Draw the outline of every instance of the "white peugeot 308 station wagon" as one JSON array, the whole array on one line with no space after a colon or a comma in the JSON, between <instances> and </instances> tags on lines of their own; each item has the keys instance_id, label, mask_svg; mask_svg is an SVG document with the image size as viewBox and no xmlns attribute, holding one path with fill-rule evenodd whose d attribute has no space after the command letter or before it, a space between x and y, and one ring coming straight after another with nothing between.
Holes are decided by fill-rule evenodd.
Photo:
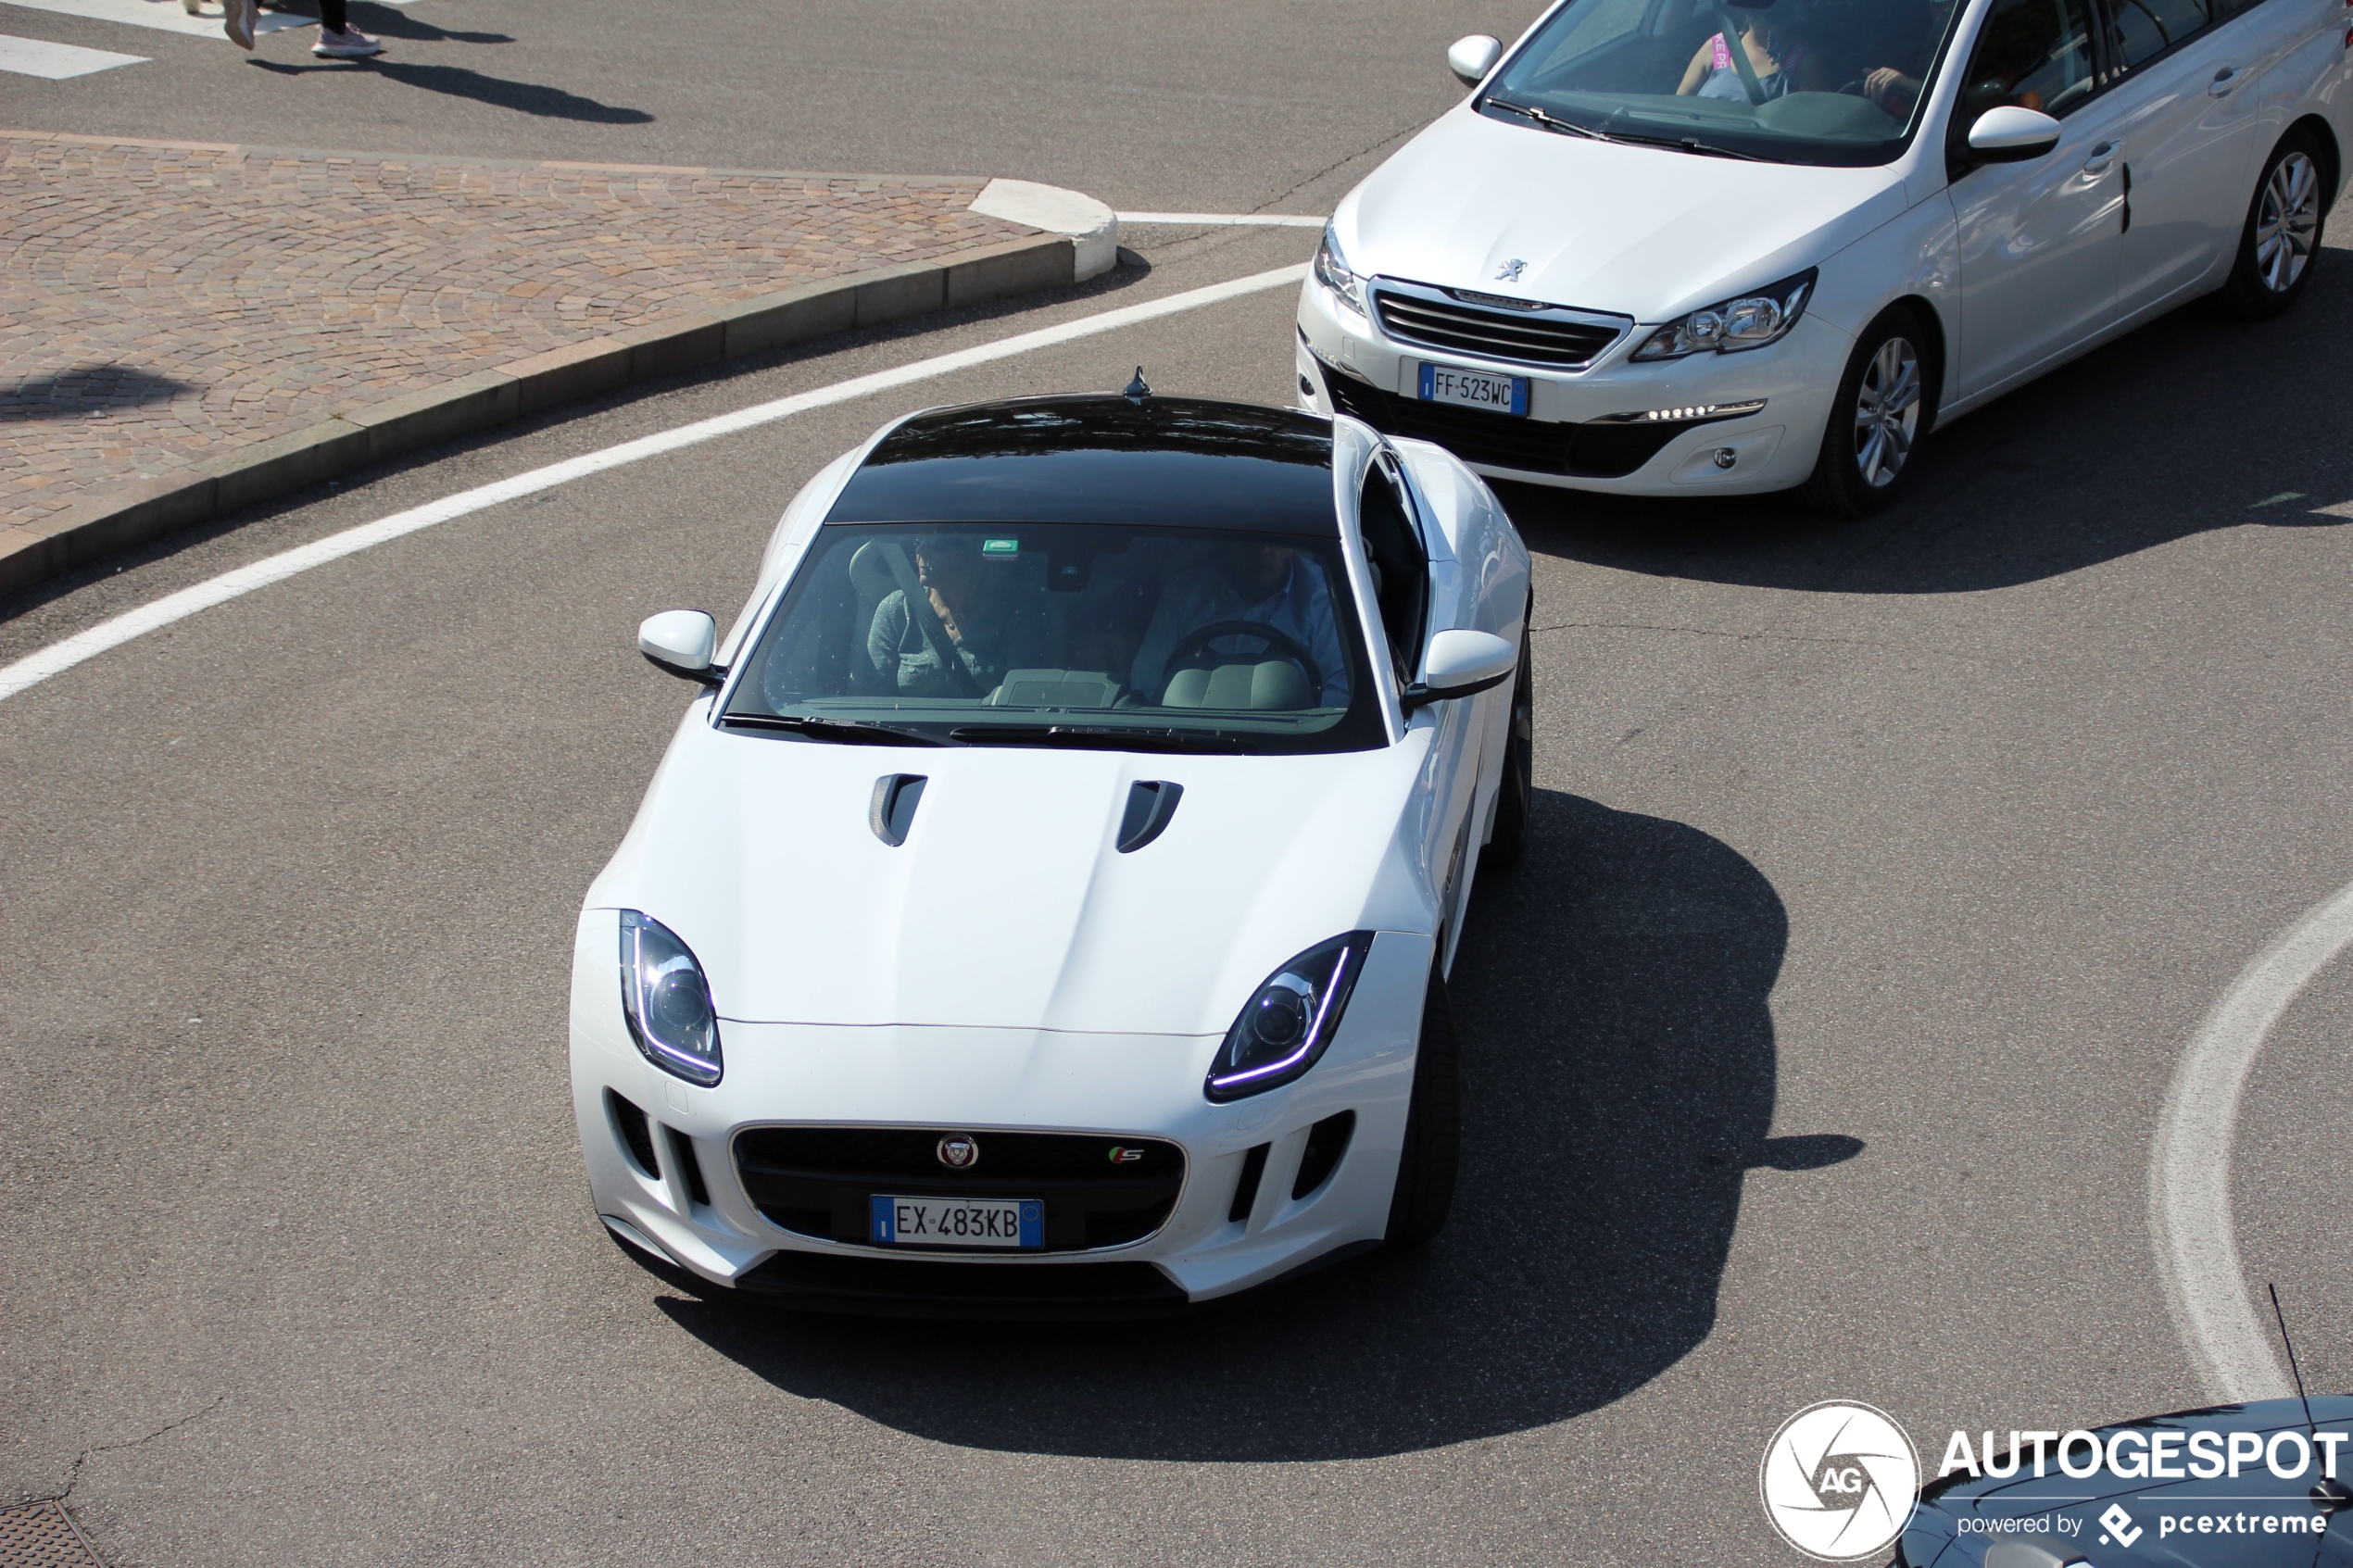
<instances>
[{"instance_id":1,"label":"white peugeot 308 station wagon","mask_svg":"<svg viewBox=\"0 0 2353 1568\"><path fill-rule=\"evenodd\" d=\"M1657 495L1806 489L1813 504L1851 516L1894 499L1928 430L2192 297L2216 292L2249 318L2284 312L2305 287L2343 166L2353 13L2334 0L1561 0L1509 52L1486 36L1460 41L1449 64L1475 90L1339 204L1299 302L1296 354L1301 404L1444 445L1484 474L1545 484Z\"/></svg>"},{"instance_id":2,"label":"white peugeot 308 station wagon","mask_svg":"<svg viewBox=\"0 0 2353 1568\"><path fill-rule=\"evenodd\" d=\"M1485 484L1440 448L1292 410L1150 395L1051 397L937 410L898 421L812 478L781 519L745 614L724 643L708 614L670 610L640 629L646 656L701 687L577 924L570 1019L575 1113L597 1213L628 1248L711 1282L831 1309L1052 1315L1176 1310L1439 1227L1453 1189L1456 1102L1444 983L1478 860L1514 855L1529 814L1529 554Z\"/></svg>"}]
</instances>

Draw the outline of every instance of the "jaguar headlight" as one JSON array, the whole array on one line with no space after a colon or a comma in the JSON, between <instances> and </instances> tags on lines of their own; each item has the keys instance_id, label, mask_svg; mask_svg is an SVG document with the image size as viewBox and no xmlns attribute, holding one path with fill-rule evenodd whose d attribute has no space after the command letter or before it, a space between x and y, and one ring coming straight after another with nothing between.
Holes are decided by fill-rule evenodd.
<instances>
[{"instance_id":1,"label":"jaguar headlight","mask_svg":"<svg viewBox=\"0 0 2353 1568\"><path fill-rule=\"evenodd\" d=\"M1630 358L1638 361L1674 359L1703 352L1736 352L1763 346L1784 336L1798 321L1817 278L1817 270L1810 270L1756 291L1698 310L1653 330Z\"/></svg>"},{"instance_id":2,"label":"jaguar headlight","mask_svg":"<svg viewBox=\"0 0 2353 1568\"><path fill-rule=\"evenodd\" d=\"M1276 972L1250 998L1221 1046L1204 1085L1208 1099L1220 1102L1234 1100L1292 1082L1309 1071L1330 1043L1372 941L1372 933L1360 931L1338 937L1302 953Z\"/></svg>"},{"instance_id":3,"label":"jaguar headlight","mask_svg":"<svg viewBox=\"0 0 2353 1568\"><path fill-rule=\"evenodd\" d=\"M630 1032L641 1052L658 1067L703 1087L717 1085L723 1074L723 1060L717 1022L705 978L689 948L668 928L635 910L620 911L620 967L623 1012Z\"/></svg>"},{"instance_id":4,"label":"jaguar headlight","mask_svg":"<svg viewBox=\"0 0 2353 1568\"><path fill-rule=\"evenodd\" d=\"M1363 289L1364 279L1350 268L1338 244L1333 227L1327 223L1313 265L1314 275L1343 306L1361 316L1366 313Z\"/></svg>"}]
</instances>

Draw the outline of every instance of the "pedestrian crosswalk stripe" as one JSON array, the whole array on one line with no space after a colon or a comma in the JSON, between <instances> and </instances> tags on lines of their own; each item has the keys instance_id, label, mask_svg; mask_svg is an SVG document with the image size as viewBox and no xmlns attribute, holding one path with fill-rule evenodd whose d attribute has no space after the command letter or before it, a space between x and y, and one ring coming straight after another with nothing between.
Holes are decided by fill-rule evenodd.
<instances>
[{"instance_id":1,"label":"pedestrian crosswalk stripe","mask_svg":"<svg viewBox=\"0 0 2353 1568\"><path fill-rule=\"evenodd\" d=\"M125 65L145 62L144 57L51 42L27 39L0 33L0 71L57 80L86 75Z\"/></svg>"}]
</instances>

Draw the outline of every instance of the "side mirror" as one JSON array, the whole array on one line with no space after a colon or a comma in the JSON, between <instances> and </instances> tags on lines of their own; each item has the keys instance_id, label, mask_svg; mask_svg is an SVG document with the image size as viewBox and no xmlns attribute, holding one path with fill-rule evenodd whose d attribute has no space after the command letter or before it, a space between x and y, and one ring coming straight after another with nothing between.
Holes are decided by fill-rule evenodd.
<instances>
[{"instance_id":1,"label":"side mirror","mask_svg":"<svg viewBox=\"0 0 2353 1568\"><path fill-rule=\"evenodd\" d=\"M726 670L712 663L717 639L716 624L711 614L698 610L670 610L654 615L640 624L637 647L647 659L668 673L714 686L725 679Z\"/></svg>"},{"instance_id":2,"label":"side mirror","mask_svg":"<svg viewBox=\"0 0 2353 1568\"><path fill-rule=\"evenodd\" d=\"M2001 106L1985 111L1969 129L1966 144L1979 160L1990 163L2026 161L2045 156L2056 146L2063 132L2058 120L2041 111L2016 106Z\"/></svg>"},{"instance_id":3,"label":"side mirror","mask_svg":"<svg viewBox=\"0 0 2353 1568\"><path fill-rule=\"evenodd\" d=\"M1503 49L1501 42L1493 36L1475 34L1458 40L1448 49L1447 61L1450 70L1466 86L1476 86L1491 70Z\"/></svg>"},{"instance_id":4,"label":"side mirror","mask_svg":"<svg viewBox=\"0 0 2353 1568\"><path fill-rule=\"evenodd\" d=\"M1422 679L1401 693L1402 705L1408 713L1434 702L1475 695L1498 685L1515 676L1518 662L1518 650L1513 644L1492 633L1466 629L1441 630L1431 638Z\"/></svg>"}]
</instances>

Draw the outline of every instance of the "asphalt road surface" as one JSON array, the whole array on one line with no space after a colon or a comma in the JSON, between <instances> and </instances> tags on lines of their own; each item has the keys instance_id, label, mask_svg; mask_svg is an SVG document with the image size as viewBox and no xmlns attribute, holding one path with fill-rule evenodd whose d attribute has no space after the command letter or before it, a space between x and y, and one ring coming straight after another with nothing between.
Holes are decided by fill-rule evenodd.
<instances>
[{"instance_id":1,"label":"asphalt road surface","mask_svg":"<svg viewBox=\"0 0 2353 1568\"><path fill-rule=\"evenodd\" d=\"M1120 383L1139 361L1162 390L1283 401L1292 295L1285 288L807 414L476 513L215 608L0 703L0 1499L65 1494L112 1563L1783 1563L1755 1488L1765 1441L1801 1405L1843 1397L1887 1408L1935 1461L1950 1429L2070 1428L2208 1400L2161 1292L2146 1209L2151 1143L2175 1060L2215 997L2281 928L2353 878L2351 621L2353 475L2339 375L2353 349L2353 257L2332 248L2295 316L2256 328L2183 311L1938 434L1906 503L1878 521L1826 524L1770 502L1680 507L1507 492L1537 557L1538 807L1526 864L1482 884L1455 977L1468 1113L1461 1198L1442 1239L1178 1323L1082 1329L845 1323L671 1289L616 1251L585 1204L564 1072L571 922L687 699L633 651L640 617L682 603L733 611L782 503L814 468L911 405ZM465 30L506 33L497 69L655 117L582 123L485 95L452 103L338 73L280 80L200 41L141 40L152 65L7 90L11 123L293 144L1032 175L1137 207L1323 211L1390 136L1445 105L1444 42L1517 15L1363 6L598 10L546 0L417 0L398 58L439 60ZM1144 260L1079 291L640 392L309 495L0 604L0 663L228 568L498 476L851 375L1304 258L1313 232L1137 232ZM2353 1391L2353 1269L2328 1223L2346 1207L2347 960L2292 1008L2251 1075L2238 1132L2239 1228L2251 1277L2279 1282L2314 1386ZM103 25L0 6L0 28L109 48Z\"/></svg>"}]
</instances>

